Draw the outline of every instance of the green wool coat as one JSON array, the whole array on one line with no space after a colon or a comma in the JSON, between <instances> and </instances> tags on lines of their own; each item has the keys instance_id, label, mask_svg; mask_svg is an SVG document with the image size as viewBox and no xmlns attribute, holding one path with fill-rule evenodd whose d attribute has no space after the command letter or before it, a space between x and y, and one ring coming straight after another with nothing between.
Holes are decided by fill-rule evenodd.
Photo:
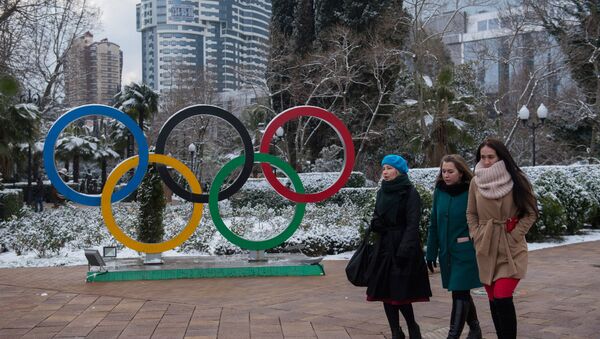
<instances>
[{"instance_id":1,"label":"green wool coat","mask_svg":"<svg viewBox=\"0 0 600 339\"><path fill-rule=\"evenodd\" d=\"M428 232L426 259L433 262L439 257L439 266L441 273L443 287L451 291L457 291L468 290L482 286L480 281L474 246L471 239L466 242L457 243L457 238L469 237L469 231L466 218L466 212L468 197L468 190L456 196L452 196L436 187Z\"/></svg>"}]
</instances>

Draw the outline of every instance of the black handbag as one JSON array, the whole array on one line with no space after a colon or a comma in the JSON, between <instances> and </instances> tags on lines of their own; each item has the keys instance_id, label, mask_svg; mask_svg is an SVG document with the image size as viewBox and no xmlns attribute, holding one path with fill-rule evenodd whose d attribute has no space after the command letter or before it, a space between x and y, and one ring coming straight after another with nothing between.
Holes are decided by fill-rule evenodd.
<instances>
[{"instance_id":1,"label":"black handbag","mask_svg":"<svg viewBox=\"0 0 600 339\"><path fill-rule=\"evenodd\" d=\"M369 240L371 231L370 226L366 231L363 240L349 261L345 269L348 281L356 286L365 287L368 285L369 273L369 268L370 262L373 256L373 249L374 245L369 244Z\"/></svg>"}]
</instances>

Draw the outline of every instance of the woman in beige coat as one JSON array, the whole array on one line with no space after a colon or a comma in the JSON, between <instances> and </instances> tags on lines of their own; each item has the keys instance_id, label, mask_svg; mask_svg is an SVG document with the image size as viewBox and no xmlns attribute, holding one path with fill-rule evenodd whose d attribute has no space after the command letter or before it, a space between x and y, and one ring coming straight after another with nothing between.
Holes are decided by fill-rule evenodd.
<instances>
[{"instance_id":1,"label":"woman in beige coat","mask_svg":"<svg viewBox=\"0 0 600 339\"><path fill-rule=\"evenodd\" d=\"M517 328L517 320L512 296L520 279L524 278L527 268L527 244L524 237L537 218L538 213L537 204L531 185L526 176L516 164L506 147L501 141L489 138L479 146L476 156L475 176L470 184L467 211L467 220L469 227L469 232L475 247L480 279L484 285L488 296L493 320L498 338L516 338Z\"/></svg>"}]
</instances>

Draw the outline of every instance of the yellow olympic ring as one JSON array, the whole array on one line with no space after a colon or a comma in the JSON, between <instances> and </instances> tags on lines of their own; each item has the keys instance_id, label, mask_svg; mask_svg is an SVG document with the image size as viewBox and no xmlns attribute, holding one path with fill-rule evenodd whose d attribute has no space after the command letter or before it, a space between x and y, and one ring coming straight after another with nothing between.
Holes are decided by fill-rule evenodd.
<instances>
[{"instance_id":1,"label":"yellow olympic ring","mask_svg":"<svg viewBox=\"0 0 600 339\"><path fill-rule=\"evenodd\" d=\"M112 213L111 198L115 186L118 180L129 170L138 166L139 159L138 155L127 159L116 166L110 174L105 184L101 197L101 211L108 229L115 239L130 248L139 252L152 253L158 253L170 250L180 245L193 234L200 221L203 211L203 204L198 203L194 203L192 214L188 223L185 227L178 235L171 239L160 243L144 243L133 239L123 232L117 224ZM191 170L181 162L174 158L160 154L149 154L149 162L154 163L159 163L170 166L182 174L188 182L193 193L198 194L202 193L200 184Z\"/></svg>"}]
</instances>

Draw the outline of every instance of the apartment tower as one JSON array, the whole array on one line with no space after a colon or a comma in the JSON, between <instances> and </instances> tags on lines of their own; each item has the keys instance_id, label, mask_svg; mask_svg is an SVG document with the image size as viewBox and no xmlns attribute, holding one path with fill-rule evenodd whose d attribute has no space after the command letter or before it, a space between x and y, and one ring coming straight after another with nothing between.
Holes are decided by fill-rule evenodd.
<instances>
[{"instance_id":1,"label":"apartment tower","mask_svg":"<svg viewBox=\"0 0 600 339\"><path fill-rule=\"evenodd\" d=\"M87 104L102 104L111 105L115 94L121 90L121 82L123 63L122 51L118 45L105 39L94 42L92 33L88 32L76 39L67 55L65 63L65 103L72 107Z\"/></svg>"},{"instance_id":2,"label":"apartment tower","mask_svg":"<svg viewBox=\"0 0 600 339\"><path fill-rule=\"evenodd\" d=\"M137 6L137 29L142 35L142 81L161 92L184 86L188 79L202 77L212 77L218 93L242 90L264 80L268 57L269 28L271 13L271 2L267 0L142 0Z\"/></svg>"}]
</instances>

